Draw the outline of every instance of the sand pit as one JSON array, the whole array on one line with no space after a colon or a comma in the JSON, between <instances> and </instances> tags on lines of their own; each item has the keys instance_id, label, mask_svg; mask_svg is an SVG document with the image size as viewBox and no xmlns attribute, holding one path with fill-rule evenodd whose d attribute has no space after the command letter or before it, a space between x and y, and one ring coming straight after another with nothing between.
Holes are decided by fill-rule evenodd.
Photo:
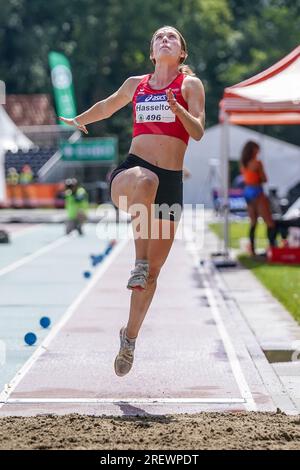
<instances>
[{"instance_id":1,"label":"sand pit","mask_svg":"<svg viewBox=\"0 0 300 470\"><path fill-rule=\"evenodd\" d=\"M35 417L8 417L0 419L0 449L82 449L99 450L118 449L122 450L137 449L149 450L162 449L261 449L300 449L300 416L288 416L282 413L241 413L206 413L194 415L181 415L133 417L103 417L86 416L74 414L65 416L43 415Z\"/></svg>"}]
</instances>

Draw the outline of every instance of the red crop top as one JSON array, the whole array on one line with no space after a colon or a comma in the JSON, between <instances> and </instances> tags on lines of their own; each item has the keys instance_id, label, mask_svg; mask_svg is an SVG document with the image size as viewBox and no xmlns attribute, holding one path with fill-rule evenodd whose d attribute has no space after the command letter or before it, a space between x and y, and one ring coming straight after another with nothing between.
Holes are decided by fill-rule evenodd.
<instances>
[{"instance_id":1,"label":"red crop top","mask_svg":"<svg viewBox=\"0 0 300 470\"><path fill-rule=\"evenodd\" d=\"M133 106L133 137L143 134L155 134L166 135L176 137L182 140L187 144L189 139L189 135L181 122L170 109L167 99L166 92L167 89L172 89L178 103L188 110L188 105L182 95L181 90L182 84L185 74L181 73L166 87L157 91L153 89L148 83L152 74L149 74L143 78L137 87L132 100Z\"/></svg>"}]
</instances>

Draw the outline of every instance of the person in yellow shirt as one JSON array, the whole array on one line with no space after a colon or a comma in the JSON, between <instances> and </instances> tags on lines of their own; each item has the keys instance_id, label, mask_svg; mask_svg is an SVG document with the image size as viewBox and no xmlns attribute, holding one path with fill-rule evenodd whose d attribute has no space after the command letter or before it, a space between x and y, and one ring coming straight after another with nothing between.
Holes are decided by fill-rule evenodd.
<instances>
[{"instance_id":1,"label":"person in yellow shirt","mask_svg":"<svg viewBox=\"0 0 300 470\"><path fill-rule=\"evenodd\" d=\"M83 235L82 227L84 223L87 219L88 199L88 195L86 191L78 182L76 178L68 178L65 182L65 206L67 213L66 230L66 234L70 233L74 230L78 231L79 235Z\"/></svg>"},{"instance_id":2,"label":"person in yellow shirt","mask_svg":"<svg viewBox=\"0 0 300 470\"><path fill-rule=\"evenodd\" d=\"M8 170L6 179L8 195L8 198L10 198L12 208L13 207L18 207L17 202L17 189L16 187L19 183L19 174L15 167L10 167Z\"/></svg>"},{"instance_id":3,"label":"person in yellow shirt","mask_svg":"<svg viewBox=\"0 0 300 470\"><path fill-rule=\"evenodd\" d=\"M10 167L7 174L6 181L8 185L12 185L14 186L18 184L19 182L19 175L15 167Z\"/></svg>"}]
</instances>

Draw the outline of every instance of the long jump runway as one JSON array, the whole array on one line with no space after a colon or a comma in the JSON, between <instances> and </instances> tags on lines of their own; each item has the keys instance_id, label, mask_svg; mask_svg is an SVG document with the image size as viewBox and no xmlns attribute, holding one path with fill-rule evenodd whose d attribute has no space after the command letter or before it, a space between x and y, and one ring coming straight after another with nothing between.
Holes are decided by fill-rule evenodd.
<instances>
[{"instance_id":1,"label":"long jump runway","mask_svg":"<svg viewBox=\"0 0 300 470\"><path fill-rule=\"evenodd\" d=\"M252 358L239 332L240 327L214 292L214 287L199 268L187 243L176 239L159 277L157 290L137 341L134 367L127 377L119 378L114 374L113 363L119 348L119 329L127 320L131 292L126 289L126 284L134 258L134 244L132 239L118 241L116 246L95 271L91 279L78 291L77 295L40 345L0 395L0 416L19 415L25 416L49 413L61 414L74 413L97 415L123 415L185 413L196 413L202 411L276 411L276 406L266 387L261 372ZM56 253L53 249L49 263L54 263ZM264 370L269 367L261 352ZM59 271L59 280L63 282L63 273ZM78 243L74 237L68 244ZM57 295L64 296L62 287Z\"/></svg>"}]
</instances>

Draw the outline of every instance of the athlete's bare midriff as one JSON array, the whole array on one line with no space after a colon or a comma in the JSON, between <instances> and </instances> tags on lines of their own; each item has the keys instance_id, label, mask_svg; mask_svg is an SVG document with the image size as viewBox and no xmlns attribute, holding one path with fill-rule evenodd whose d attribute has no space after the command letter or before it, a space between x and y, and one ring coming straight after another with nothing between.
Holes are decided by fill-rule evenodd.
<instances>
[{"instance_id":1,"label":"athlete's bare midriff","mask_svg":"<svg viewBox=\"0 0 300 470\"><path fill-rule=\"evenodd\" d=\"M129 152L138 156L148 161L152 164L165 169L176 170L182 170L184 157L187 145L182 140L172 136L144 134L145 135L139 135L133 138L129 151Z\"/></svg>"}]
</instances>

